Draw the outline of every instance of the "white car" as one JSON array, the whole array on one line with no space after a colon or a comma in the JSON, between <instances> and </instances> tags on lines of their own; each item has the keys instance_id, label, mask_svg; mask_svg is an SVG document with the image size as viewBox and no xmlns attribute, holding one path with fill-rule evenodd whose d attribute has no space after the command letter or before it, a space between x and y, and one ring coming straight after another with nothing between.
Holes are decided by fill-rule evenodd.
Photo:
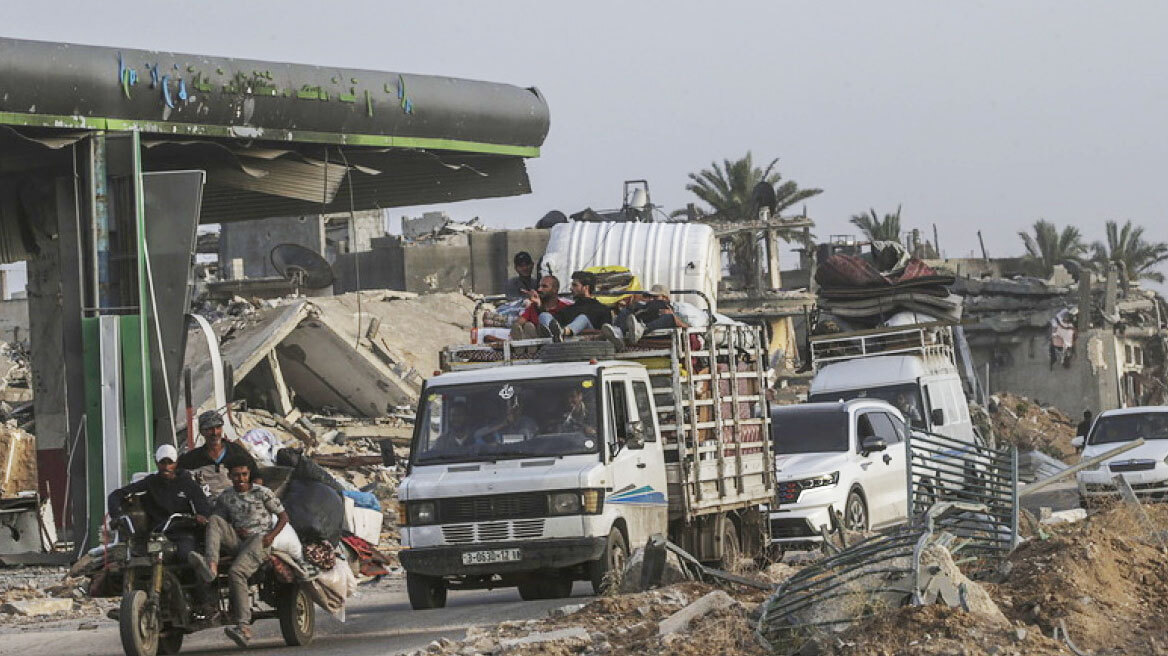
<instances>
[{"instance_id":1,"label":"white car","mask_svg":"<svg viewBox=\"0 0 1168 656\"><path fill-rule=\"evenodd\" d=\"M1088 501L1105 497L1113 497L1118 494L1113 478L1121 474L1139 497L1168 497L1168 406L1148 406L1105 411L1096 418L1087 435L1074 438L1072 445L1083 448L1082 459L1088 459L1140 438L1145 439L1145 444L1109 459L1092 468L1080 471L1077 475L1079 493L1085 507Z\"/></svg>"},{"instance_id":2,"label":"white car","mask_svg":"<svg viewBox=\"0 0 1168 656\"><path fill-rule=\"evenodd\" d=\"M831 526L830 509L841 511L846 529L859 531L882 528L907 521L906 441L907 431L902 414L887 402L869 399L855 399L850 401L813 403L777 407L772 410L772 436L775 454L776 500L770 514L773 548L779 550L821 542L820 526Z\"/></svg>"}]
</instances>

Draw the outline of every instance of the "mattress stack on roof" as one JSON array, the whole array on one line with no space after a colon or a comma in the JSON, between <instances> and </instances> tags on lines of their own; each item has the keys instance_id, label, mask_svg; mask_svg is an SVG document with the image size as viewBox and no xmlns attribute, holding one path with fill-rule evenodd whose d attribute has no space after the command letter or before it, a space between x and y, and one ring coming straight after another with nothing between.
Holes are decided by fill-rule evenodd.
<instances>
[{"instance_id":1,"label":"mattress stack on roof","mask_svg":"<svg viewBox=\"0 0 1168 656\"><path fill-rule=\"evenodd\" d=\"M936 321L960 321L962 312L962 298L951 293L948 287L954 283L954 276L939 273L922 262L891 246L875 247L872 259L850 255L833 255L819 265L815 274L818 289L818 304L821 311L821 323L835 323L841 331L870 328L889 323L922 323ZM904 313L916 316L892 318ZM880 263L889 263L884 270L879 269Z\"/></svg>"}]
</instances>

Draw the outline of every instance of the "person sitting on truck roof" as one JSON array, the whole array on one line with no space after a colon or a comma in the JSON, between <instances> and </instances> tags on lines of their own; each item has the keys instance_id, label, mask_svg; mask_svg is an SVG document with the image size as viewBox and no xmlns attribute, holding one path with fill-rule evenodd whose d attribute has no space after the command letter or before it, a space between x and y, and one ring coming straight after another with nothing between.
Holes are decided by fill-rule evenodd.
<instances>
[{"instance_id":1,"label":"person sitting on truck roof","mask_svg":"<svg viewBox=\"0 0 1168 656\"><path fill-rule=\"evenodd\" d=\"M672 293L665 284L654 284L641 300L633 303L619 312L614 323L606 325L601 328L602 333L614 346L618 350L622 350L626 345L630 346L639 342L644 333L655 330L673 328L685 328L690 326L676 310L670 299Z\"/></svg>"},{"instance_id":2,"label":"person sitting on truck roof","mask_svg":"<svg viewBox=\"0 0 1168 656\"><path fill-rule=\"evenodd\" d=\"M559 295L560 285L559 279L551 274L541 278L537 290L527 292L528 304L512 326L511 339L530 339L538 337L538 332L537 328L540 324L540 315L545 312L554 316L562 309L572 305L571 301L561 299Z\"/></svg>"},{"instance_id":3,"label":"person sitting on truck roof","mask_svg":"<svg viewBox=\"0 0 1168 656\"><path fill-rule=\"evenodd\" d=\"M580 334L583 330L597 329L604 325L611 323L612 315L608 307L603 304L594 297L596 285L596 274L586 271L577 271L571 274L571 292L573 296L573 304L554 313L543 312L539 315L541 335L559 342L565 337Z\"/></svg>"},{"instance_id":4,"label":"person sitting on truck roof","mask_svg":"<svg viewBox=\"0 0 1168 656\"><path fill-rule=\"evenodd\" d=\"M505 287L505 293L508 298L513 299L523 298L536 287L536 282L533 277L534 263L532 256L527 251L520 251L514 256L513 263L517 275L508 280Z\"/></svg>"}]
</instances>

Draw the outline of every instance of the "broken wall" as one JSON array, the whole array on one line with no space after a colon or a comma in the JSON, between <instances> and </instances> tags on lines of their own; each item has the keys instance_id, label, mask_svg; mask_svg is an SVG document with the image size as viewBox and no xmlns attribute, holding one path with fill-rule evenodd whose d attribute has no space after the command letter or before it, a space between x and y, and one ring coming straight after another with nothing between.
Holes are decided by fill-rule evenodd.
<instances>
[{"instance_id":1,"label":"broken wall","mask_svg":"<svg viewBox=\"0 0 1168 656\"><path fill-rule=\"evenodd\" d=\"M220 277L230 277L233 259L242 259L244 277L257 278L280 275L273 266L270 257L271 250L281 243L294 243L320 254L326 253L325 226L320 214L303 216L283 217L225 223L220 227L219 250Z\"/></svg>"},{"instance_id":2,"label":"broken wall","mask_svg":"<svg viewBox=\"0 0 1168 656\"><path fill-rule=\"evenodd\" d=\"M971 338L970 349L976 375L985 383L986 368L989 364L989 388L991 395L1007 392L1053 405L1069 415L1076 416L1089 409L1095 412L1120 407L1118 362L1115 349L1124 347L1111 330L1091 329L1085 339L1078 335L1074 354L1067 367L1057 364L1050 366L1048 329L1017 330L1011 333Z\"/></svg>"},{"instance_id":3,"label":"broken wall","mask_svg":"<svg viewBox=\"0 0 1168 656\"><path fill-rule=\"evenodd\" d=\"M333 292L339 294L362 289L394 289L419 293L465 291L489 295L503 293L506 280L514 274L512 264L515 253L527 250L537 261L546 249L550 231L539 229L484 231L469 232L426 243L406 244L399 238L373 239L371 252L340 254L333 268L337 279Z\"/></svg>"}]
</instances>

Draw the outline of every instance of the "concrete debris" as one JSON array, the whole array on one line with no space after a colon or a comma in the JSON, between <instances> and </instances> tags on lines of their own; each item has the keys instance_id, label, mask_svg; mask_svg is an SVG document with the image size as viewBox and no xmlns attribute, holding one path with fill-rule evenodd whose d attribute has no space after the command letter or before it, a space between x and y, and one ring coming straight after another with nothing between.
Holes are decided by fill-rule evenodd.
<instances>
[{"instance_id":1,"label":"concrete debris","mask_svg":"<svg viewBox=\"0 0 1168 656\"><path fill-rule=\"evenodd\" d=\"M535 633L520 637L504 639L498 643L503 654L512 652L520 648L552 643L568 648L584 646L592 642L591 634L585 629L580 627L571 627L552 631Z\"/></svg>"},{"instance_id":2,"label":"concrete debris","mask_svg":"<svg viewBox=\"0 0 1168 656\"><path fill-rule=\"evenodd\" d=\"M1048 517L1041 518L1040 523L1046 525L1053 525L1083 521L1087 518L1087 511L1083 508L1075 508L1073 509L1051 512Z\"/></svg>"},{"instance_id":3,"label":"concrete debris","mask_svg":"<svg viewBox=\"0 0 1168 656\"><path fill-rule=\"evenodd\" d=\"M967 612L980 615L994 623L1009 624L1005 616L982 586L968 578L955 564L951 552L945 547L935 542L922 549L920 556L920 582L922 602L926 604L943 602L952 607L961 608ZM954 597L949 598L939 592L942 587L956 591ZM938 585L934 588L934 581Z\"/></svg>"},{"instance_id":4,"label":"concrete debris","mask_svg":"<svg viewBox=\"0 0 1168 656\"><path fill-rule=\"evenodd\" d=\"M487 228L481 223L478 217L462 222L451 219L445 212L427 212L422 217L412 218L402 216L401 221L401 228L402 238L409 242L431 242L442 241L450 237L476 231L483 231Z\"/></svg>"},{"instance_id":5,"label":"concrete debris","mask_svg":"<svg viewBox=\"0 0 1168 656\"><path fill-rule=\"evenodd\" d=\"M72 599L48 598L7 602L0 606L0 613L14 614L24 617L56 614L73 610L73 603Z\"/></svg>"},{"instance_id":6,"label":"concrete debris","mask_svg":"<svg viewBox=\"0 0 1168 656\"><path fill-rule=\"evenodd\" d=\"M23 493L35 493L37 488L36 449L34 437L13 425L0 423L0 498L10 498L19 496Z\"/></svg>"},{"instance_id":7,"label":"concrete debris","mask_svg":"<svg viewBox=\"0 0 1168 656\"><path fill-rule=\"evenodd\" d=\"M705 595L662 621L659 625L658 634L662 636L670 635L686 629L693 621L718 610L730 608L739 604L723 590L715 590Z\"/></svg>"}]
</instances>

